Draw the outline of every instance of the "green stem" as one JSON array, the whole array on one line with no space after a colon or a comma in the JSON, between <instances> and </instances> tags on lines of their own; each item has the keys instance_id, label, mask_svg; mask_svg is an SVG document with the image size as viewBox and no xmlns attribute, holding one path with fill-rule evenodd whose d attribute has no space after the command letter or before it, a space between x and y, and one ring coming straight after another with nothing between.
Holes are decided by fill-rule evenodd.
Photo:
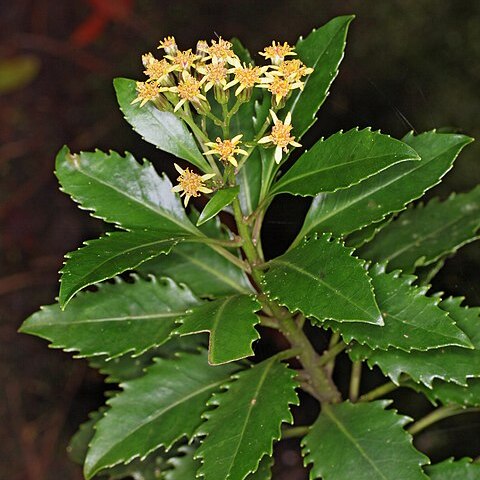
<instances>
[{"instance_id":1,"label":"green stem","mask_svg":"<svg viewBox=\"0 0 480 480\"><path fill-rule=\"evenodd\" d=\"M408 428L408 432L412 435L417 434L431 425L441 420L452 416L466 413L479 412L480 408L476 407L468 408L464 408L457 406L443 406L431 412L419 420L415 422L412 426Z\"/></svg>"},{"instance_id":2,"label":"green stem","mask_svg":"<svg viewBox=\"0 0 480 480\"><path fill-rule=\"evenodd\" d=\"M335 359L337 355L343 351L344 351L347 346L348 345L342 342L339 342L324 352L320 358L319 363L320 365L324 365L327 367L329 366L331 362ZM325 368L328 373L330 371Z\"/></svg>"},{"instance_id":3,"label":"green stem","mask_svg":"<svg viewBox=\"0 0 480 480\"><path fill-rule=\"evenodd\" d=\"M351 402L355 402L358 400L360 387L362 368L362 364L359 360L352 363L352 368L350 381L349 392L349 398Z\"/></svg>"},{"instance_id":4,"label":"green stem","mask_svg":"<svg viewBox=\"0 0 480 480\"><path fill-rule=\"evenodd\" d=\"M247 273L251 272L250 266L245 262L224 248L218 245L212 244L206 244L215 251L232 263L234 264Z\"/></svg>"},{"instance_id":5,"label":"green stem","mask_svg":"<svg viewBox=\"0 0 480 480\"><path fill-rule=\"evenodd\" d=\"M297 438L305 436L309 432L310 428L311 427L305 426L296 426L298 427L293 427L284 429L282 432L282 439L295 438Z\"/></svg>"},{"instance_id":6,"label":"green stem","mask_svg":"<svg viewBox=\"0 0 480 480\"><path fill-rule=\"evenodd\" d=\"M397 385L392 382L388 382L368 392L360 397L357 401L364 402L368 402L374 400L383 396L398 388L401 385Z\"/></svg>"},{"instance_id":7,"label":"green stem","mask_svg":"<svg viewBox=\"0 0 480 480\"><path fill-rule=\"evenodd\" d=\"M328 351L332 350L336 345L340 342L341 338L340 334L337 332L333 332L329 342ZM333 376L332 375L335 365L335 360L336 356L335 356L327 363L325 368L329 376Z\"/></svg>"}]
</instances>

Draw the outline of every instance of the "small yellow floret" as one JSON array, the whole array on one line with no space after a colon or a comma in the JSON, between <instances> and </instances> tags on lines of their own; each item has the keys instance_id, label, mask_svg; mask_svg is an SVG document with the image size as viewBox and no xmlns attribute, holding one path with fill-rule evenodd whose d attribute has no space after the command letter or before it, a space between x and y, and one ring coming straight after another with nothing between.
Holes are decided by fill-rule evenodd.
<instances>
[{"instance_id":1,"label":"small yellow floret","mask_svg":"<svg viewBox=\"0 0 480 480\"><path fill-rule=\"evenodd\" d=\"M200 196L200 193L211 193L213 190L205 186L204 182L215 176L215 174L211 174L199 175L187 168L185 170L175 163L174 166L180 175L176 180L180 183L172 188L172 192L181 192L181 197L185 196L184 203L186 208L191 197L196 197Z\"/></svg>"},{"instance_id":2,"label":"small yellow floret","mask_svg":"<svg viewBox=\"0 0 480 480\"><path fill-rule=\"evenodd\" d=\"M155 99L159 94L160 90L156 84L151 82L141 82L137 81L136 84L137 97L130 103L133 104L139 102L141 102L139 107L143 107L147 102Z\"/></svg>"},{"instance_id":3,"label":"small yellow floret","mask_svg":"<svg viewBox=\"0 0 480 480\"><path fill-rule=\"evenodd\" d=\"M258 52L267 59L271 60L272 64L278 65L284 60L285 56L291 55L295 55L297 54L293 51L295 47L291 47L286 41L283 45L281 43L277 43L273 41L271 46L265 47L263 52Z\"/></svg>"},{"instance_id":4,"label":"small yellow floret","mask_svg":"<svg viewBox=\"0 0 480 480\"><path fill-rule=\"evenodd\" d=\"M231 139L227 139L223 140L219 137L216 138L216 142L208 142L204 144L212 148L203 154L206 155L211 154L219 156L221 161L225 163L230 163L236 167L239 166L234 154L248 155L248 152L238 147L241 142L242 135L240 134Z\"/></svg>"}]
</instances>

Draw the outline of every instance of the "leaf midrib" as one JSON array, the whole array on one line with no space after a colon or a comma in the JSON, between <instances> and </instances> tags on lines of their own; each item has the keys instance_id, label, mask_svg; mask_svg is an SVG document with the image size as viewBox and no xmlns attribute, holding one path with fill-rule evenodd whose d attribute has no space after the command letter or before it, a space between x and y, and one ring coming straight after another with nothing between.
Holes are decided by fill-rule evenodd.
<instances>
[{"instance_id":1,"label":"leaf midrib","mask_svg":"<svg viewBox=\"0 0 480 480\"><path fill-rule=\"evenodd\" d=\"M155 208L147 202L143 203L138 199L127 194L126 191L118 189L114 185L107 183L98 177L91 174L81 168L80 162L72 162L76 170L87 177L112 190L125 197L131 201L139 205L143 208L152 212L159 216L167 219L178 226L184 231L198 235L198 233L195 228L191 229L187 223L182 223L179 219L169 214L167 210L163 208L159 209ZM127 228L130 226L118 222L114 222ZM139 164L140 168L144 167ZM133 227L137 228L140 226L135 226Z\"/></svg>"},{"instance_id":2,"label":"leaf midrib","mask_svg":"<svg viewBox=\"0 0 480 480\"><path fill-rule=\"evenodd\" d=\"M357 181L354 181L347 186L355 185L367 179L403 161L414 161L419 159L411 158L408 156L403 156L396 154L391 154L387 155L379 155L367 157L363 157L349 162L345 162L320 168L314 170L310 170L302 174L292 174L292 178L285 180L287 181L279 182L274 191L277 191L282 188L291 183L294 183L308 177L320 175L325 172L352 165L357 163L380 158L400 157L397 162L386 165L382 168L371 173ZM301 158L295 164L294 168L298 169ZM290 172L290 171L285 174L286 177Z\"/></svg>"},{"instance_id":3,"label":"leaf midrib","mask_svg":"<svg viewBox=\"0 0 480 480\"><path fill-rule=\"evenodd\" d=\"M330 218L349 208L353 205L363 200L367 197L376 193L381 190L386 188L392 184L401 180L405 177L426 166L429 165L438 158L456 146L457 145L452 145L440 153L433 157L427 162L415 162L420 164L413 169L408 171L401 175L396 177L387 183L380 185L376 188L370 189L363 194L354 198L353 200L344 203L341 208L336 208L327 215L325 215L319 220L311 224L307 231L307 233ZM453 158L449 168L440 176L441 179L451 167L455 158ZM424 191L439 183L438 179L434 184L424 189ZM399 165L394 165L389 168L395 168ZM388 213L382 216L382 219L388 215ZM356 185L360 186L362 182ZM410 201L410 200L404 203L404 205ZM414 198L418 198L419 194ZM398 211L400 208L393 211ZM389 170L387 168L384 172Z\"/></svg>"},{"instance_id":4,"label":"leaf midrib","mask_svg":"<svg viewBox=\"0 0 480 480\"><path fill-rule=\"evenodd\" d=\"M326 409L324 406L322 414L324 412L337 427L340 432L351 442L361 455L373 468L380 476L383 480L389 480L377 466L373 459L372 460L367 453L356 439L340 421L334 414L331 409L327 404Z\"/></svg>"},{"instance_id":5,"label":"leaf midrib","mask_svg":"<svg viewBox=\"0 0 480 480\"><path fill-rule=\"evenodd\" d=\"M336 295L340 297L352 305L357 309L365 313L369 317L367 318L372 318L372 315L366 310L362 307L353 302L350 298L344 295L340 292L318 277L304 269L289 262L284 260L277 259L272 260L272 264L282 264L291 269L298 271L298 272L315 280L326 287L330 290ZM379 315L377 316L381 317L380 311L378 309ZM373 325L378 325L378 323L374 323ZM338 319L340 321L344 319Z\"/></svg>"}]
</instances>

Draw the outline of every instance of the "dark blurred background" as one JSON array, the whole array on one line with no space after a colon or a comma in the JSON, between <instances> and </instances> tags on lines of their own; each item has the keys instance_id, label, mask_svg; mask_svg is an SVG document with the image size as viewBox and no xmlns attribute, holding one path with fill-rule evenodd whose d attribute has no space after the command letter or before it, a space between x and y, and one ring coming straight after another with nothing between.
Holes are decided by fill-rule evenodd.
<instances>
[{"instance_id":1,"label":"dark blurred background","mask_svg":"<svg viewBox=\"0 0 480 480\"><path fill-rule=\"evenodd\" d=\"M172 33L183 48L193 47L197 39L236 36L254 53L274 39L291 42L337 15L355 13L342 68L313 130L302 143L307 146L320 136L356 126L371 126L397 137L412 129L419 132L445 126L480 138L480 2L471 0L359 0L233 1L73 0L62 2L50 0L0 0L0 439L0 478L12 480L81 480L80 468L69 462L64 449L70 436L90 411L102 404L102 377L62 352L48 350L46 342L15 333L23 319L42 305L53 301L58 291L58 273L64 253L78 247L83 240L97 236L103 227L59 191L53 173L55 152L65 143L75 150L107 149L128 150L137 156L150 158L159 169L168 169L172 159L140 140L131 130L118 111L112 87L113 76L142 77L141 54L156 49L159 39ZM480 456L478 417L462 423L443 422L431 436L428 431L418 438L418 445L439 461L450 453ZM480 305L478 278L480 263L478 246L473 244L463 248L455 261L449 260L435 283L435 288L453 294L465 294L470 305ZM441 186L435 188L432 194L444 197L452 190L467 191L480 181L479 144L468 146ZM283 199L275 204L266 224L266 240L274 237L279 250L297 227L302 206ZM298 455L286 447L277 460L275 479L303 479Z\"/></svg>"}]
</instances>

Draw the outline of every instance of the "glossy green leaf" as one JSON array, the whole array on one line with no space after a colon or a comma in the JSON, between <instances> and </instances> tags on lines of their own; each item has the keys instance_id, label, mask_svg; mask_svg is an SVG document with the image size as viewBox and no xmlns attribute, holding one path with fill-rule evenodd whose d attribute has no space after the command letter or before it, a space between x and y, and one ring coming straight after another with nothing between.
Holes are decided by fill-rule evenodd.
<instances>
[{"instance_id":1,"label":"glossy green leaf","mask_svg":"<svg viewBox=\"0 0 480 480\"><path fill-rule=\"evenodd\" d=\"M138 270L142 273L149 273L160 276L167 276L179 283L185 283L197 296L212 298L241 293L252 293L252 287L245 272L206 245L199 243L181 243L176 245L167 256L158 256L140 266ZM208 222L201 226L202 233L210 237L222 239L230 239L230 234L224 231L218 216L214 221ZM196 224L198 217L195 211L193 220Z\"/></svg>"},{"instance_id":2,"label":"glossy green leaf","mask_svg":"<svg viewBox=\"0 0 480 480\"><path fill-rule=\"evenodd\" d=\"M432 382L436 378L450 382L466 385L468 378L480 377L480 308L461 307L462 298L448 298L440 303L439 307L447 312L449 316L456 324L469 338L475 349L468 349L456 347L447 347L430 350L426 352L417 351L407 352L396 349L390 349L386 351L372 350L365 346L354 346L351 353L354 358L366 358L370 366L377 365L385 375L389 376L394 383L398 383L400 375L404 373L408 374L414 381L423 383L428 387L432 387Z\"/></svg>"},{"instance_id":3,"label":"glossy green leaf","mask_svg":"<svg viewBox=\"0 0 480 480\"><path fill-rule=\"evenodd\" d=\"M167 232L169 236L188 235L200 235L199 231L191 224L179 199L171 190L173 186L167 176L159 176L151 163L145 161L140 165L129 152L124 157L114 152L107 154L100 151L71 154L67 147L63 147L58 154L56 160L56 174L62 186L62 190L70 195L83 208L94 212L94 216L127 229L146 229Z\"/></svg>"},{"instance_id":4,"label":"glossy green leaf","mask_svg":"<svg viewBox=\"0 0 480 480\"><path fill-rule=\"evenodd\" d=\"M257 470L261 459L266 454L271 456L274 441L280 439L282 422L292 423L293 419L288 405L299 403L295 391L297 385L294 380L295 372L273 357L236 375L236 380L230 384L226 392L215 394L209 404L217 407L203 415L208 419L198 430L197 435L206 435L196 454L202 461L202 466L198 472L206 480L243 480L248 474Z\"/></svg>"},{"instance_id":5,"label":"glossy green leaf","mask_svg":"<svg viewBox=\"0 0 480 480\"><path fill-rule=\"evenodd\" d=\"M462 135L437 133L433 131L417 135L409 134L402 140L412 147L421 157L420 161L401 162L360 183L349 188L332 193L321 194L314 199L301 230L294 244L298 244L304 236L312 232L330 232L337 236L347 234L382 220L387 215L404 209L409 202L422 196L426 190L439 183L440 179L450 170L455 159L465 145L471 142L471 138Z\"/></svg>"},{"instance_id":6,"label":"glossy green leaf","mask_svg":"<svg viewBox=\"0 0 480 480\"><path fill-rule=\"evenodd\" d=\"M321 478L325 480L395 480L424 480L428 478L423 472L421 466L429 463L428 458L413 447L411 436L402 428L412 419L397 414L395 410L385 410L391 401L377 401L369 403L355 403L345 402L340 404L324 405L318 418L302 441L306 464L313 464L310 474L311 479Z\"/></svg>"},{"instance_id":7,"label":"glossy green leaf","mask_svg":"<svg viewBox=\"0 0 480 480\"><path fill-rule=\"evenodd\" d=\"M141 108L138 103L132 105L132 101L137 97L136 86L136 81L124 78L115 78L114 86L120 108L126 119L137 133L141 135L143 139L159 148L191 163L203 171L210 172L211 169L204 157L200 152L192 134L188 129L185 123L172 113L158 110L150 101Z\"/></svg>"},{"instance_id":8,"label":"glossy green leaf","mask_svg":"<svg viewBox=\"0 0 480 480\"><path fill-rule=\"evenodd\" d=\"M175 441L183 437L191 438L201 422L201 417L208 399L229 377L239 367L233 364L216 367L209 366L205 355L182 353L174 360L156 359L155 364L148 369L143 377L122 384L123 391L107 402L110 408L96 425L96 432L87 455L84 470L87 480L91 478L100 470L121 463L127 463L137 457L144 457L162 446L168 450Z\"/></svg>"},{"instance_id":9,"label":"glossy green leaf","mask_svg":"<svg viewBox=\"0 0 480 480\"><path fill-rule=\"evenodd\" d=\"M338 68L344 54L347 31L353 16L341 16L333 19L319 29L314 30L305 38L300 38L296 45L295 50L300 60L309 67L314 68L314 72L306 77L303 90L294 90L284 109L292 112L292 123L296 137L300 138L310 127L314 122L316 113L327 97L329 88L338 73Z\"/></svg>"},{"instance_id":10,"label":"glossy green leaf","mask_svg":"<svg viewBox=\"0 0 480 480\"><path fill-rule=\"evenodd\" d=\"M411 381L404 385L424 394L435 406L439 403L446 405L455 404L467 407L469 406L476 407L480 407L480 379L474 378L467 381L467 386L462 386L454 383L450 383L439 380L434 380L431 388L427 387L422 384L418 384Z\"/></svg>"},{"instance_id":11,"label":"glossy green leaf","mask_svg":"<svg viewBox=\"0 0 480 480\"><path fill-rule=\"evenodd\" d=\"M362 344L366 344L373 349L386 349L393 347L409 352L414 349L423 351L448 346L456 346L472 348L470 340L461 329L457 327L446 311L442 310L438 305L440 299L425 296L425 289L411 285L416 277L410 276L401 276L399 271L385 273L385 266L375 265L369 271L376 299L384 320L385 324L381 326L356 323L342 323L327 321L327 325L340 332L346 342L354 340Z\"/></svg>"},{"instance_id":12,"label":"glossy green leaf","mask_svg":"<svg viewBox=\"0 0 480 480\"><path fill-rule=\"evenodd\" d=\"M358 252L361 257L369 260L378 261L387 260L389 269L401 268L404 272L415 270L415 266L430 265L446 255L456 252L462 246L478 238L478 231L480 227L480 186L467 193L450 196L446 201L441 202L437 199L432 200L425 206L421 205L407 210L403 213L377 236L375 240L367 245Z\"/></svg>"},{"instance_id":13,"label":"glossy green leaf","mask_svg":"<svg viewBox=\"0 0 480 480\"><path fill-rule=\"evenodd\" d=\"M101 238L85 242L83 247L66 255L66 261L64 266L60 271L62 275L59 297L59 302L63 309L76 293L84 288L115 276L121 273L135 268L142 263L161 254L168 254L174 245L178 243L179 239L171 238L164 238L159 232L145 231L138 231L134 232L112 232Z\"/></svg>"},{"instance_id":14,"label":"glossy green leaf","mask_svg":"<svg viewBox=\"0 0 480 480\"><path fill-rule=\"evenodd\" d=\"M258 468L256 472L252 473L246 477L246 480L272 480L272 474L271 469L273 465L274 461L272 457L265 455L261 461Z\"/></svg>"},{"instance_id":15,"label":"glossy green leaf","mask_svg":"<svg viewBox=\"0 0 480 480\"><path fill-rule=\"evenodd\" d=\"M239 190L239 186L223 189L216 192L206 205L203 210L197 222L197 226L201 225L214 217L226 207L232 203L234 199L238 196Z\"/></svg>"},{"instance_id":16,"label":"glossy green leaf","mask_svg":"<svg viewBox=\"0 0 480 480\"><path fill-rule=\"evenodd\" d=\"M357 249L362 246L369 242L384 228L393 220L394 216L392 215L379 222L369 225L359 230L353 232L346 237L345 241L345 245L353 248Z\"/></svg>"},{"instance_id":17,"label":"glossy green leaf","mask_svg":"<svg viewBox=\"0 0 480 480\"><path fill-rule=\"evenodd\" d=\"M300 246L276 258L269 262L269 269L265 275L264 282L268 296L286 307L293 312L299 310L307 316L312 316L319 320L334 319L340 322L364 322L379 325L383 324L382 317L375 300L371 283L362 261L352 256L353 250L346 248L338 242L326 235L303 242Z\"/></svg>"},{"instance_id":18,"label":"glossy green leaf","mask_svg":"<svg viewBox=\"0 0 480 480\"><path fill-rule=\"evenodd\" d=\"M102 406L99 410L89 413L88 420L81 424L76 432L72 437L67 448L67 452L70 459L74 462L82 466L88 450L88 445L93 437L95 424L102 418L106 408Z\"/></svg>"},{"instance_id":19,"label":"glossy green leaf","mask_svg":"<svg viewBox=\"0 0 480 480\"><path fill-rule=\"evenodd\" d=\"M455 461L452 457L440 463L426 467L425 470L431 480L480 480L480 464L471 462L473 461L469 458L465 458Z\"/></svg>"},{"instance_id":20,"label":"glossy green leaf","mask_svg":"<svg viewBox=\"0 0 480 480\"><path fill-rule=\"evenodd\" d=\"M347 132L338 132L325 140L321 139L309 150L305 152L272 188L272 194L285 193L306 196L314 196L322 192L333 192L358 183L393 165L409 160L420 160L419 156L411 147L400 141L378 132L373 132L368 128L363 130L353 129Z\"/></svg>"},{"instance_id":21,"label":"glossy green leaf","mask_svg":"<svg viewBox=\"0 0 480 480\"><path fill-rule=\"evenodd\" d=\"M194 459L195 448L190 445L179 447L179 452L183 455L173 457L168 460L167 464L170 468L163 474L162 479L165 480L196 480L196 474L201 465L201 461Z\"/></svg>"},{"instance_id":22,"label":"glossy green leaf","mask_svg":"<svg viewBox=\"0 0 480 480\"><path fill-rule=\"evenodd\" d=\"M260 321L254 313L260 309L260 305L255 298L247 295L236 295L201 304L191 308L188 314L181 319L181 326L177 328L176 333L183 335L188 335L203 332L209 332L209 349L208 360L210 364L217 365L237 360L253 355L252 343L260 337L255 327Z\"/></svg>"},{"instance_id":23,"label":"glossy green leaf","mask_svg":"<svg viewBox=\"0 0 480 480\"><path fill-rule=\"evenodd\" d=\"M177 321L183 316L188 309L197 304L198 300L186 286L179 286L169 279L158 280L152 277L148 280L137 279L132 283L127 283L117 279L116 284L101 284L98 292L86 292L73 299L66 310L62 310L58 304L47 306L27 319L21 328L22 332L37 335L50 341L52 347L78 352L80 357L104 355L108 358L122 355L128 352L138 355L153 347L161 345L169 339Z\"/></svg>"}]
</instances>

